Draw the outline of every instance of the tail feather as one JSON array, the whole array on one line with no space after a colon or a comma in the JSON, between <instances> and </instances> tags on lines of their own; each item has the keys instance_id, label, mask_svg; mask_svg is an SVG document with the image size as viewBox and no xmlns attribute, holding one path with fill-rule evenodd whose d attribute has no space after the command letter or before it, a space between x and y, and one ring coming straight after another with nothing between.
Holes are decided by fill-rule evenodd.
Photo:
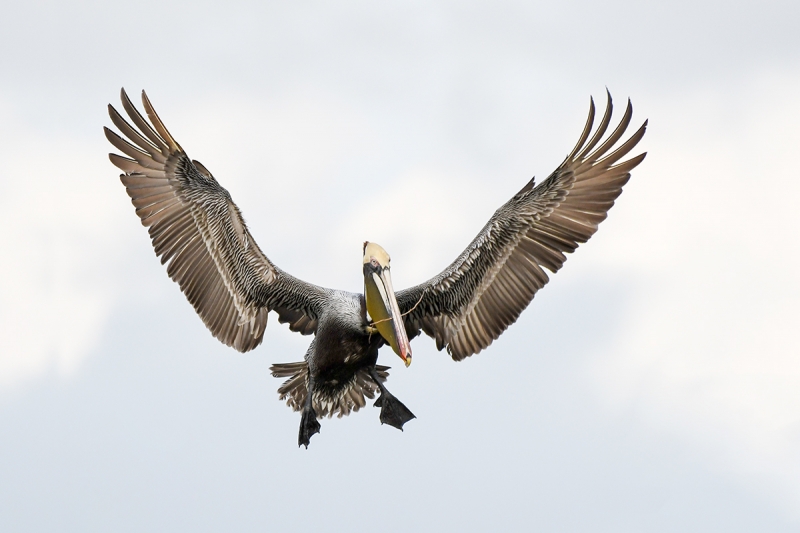
<instances>
[{"instance_id":1,"label":"tail feather","mask_svg":"<svg viewBox=\"0 0 800 533\"><path fill-rule=\"evenodd\" d=\"M316 391L313 400L313 407L318 417L331 417L335 415L340 418L358 410L366 405L366 399L372 399L380 387L373 381L366 369L359 369L350 381L332 392L325 390ZM300 411L304 408L308 392L308 364L303 362L276 364L271 367L272 375L278 378L289 378L278 388L279 398L295 411ZM385 382L389 375L388 371L390 367L376 365L375 370L380 381Z\"/></svg>"}]
</instances>

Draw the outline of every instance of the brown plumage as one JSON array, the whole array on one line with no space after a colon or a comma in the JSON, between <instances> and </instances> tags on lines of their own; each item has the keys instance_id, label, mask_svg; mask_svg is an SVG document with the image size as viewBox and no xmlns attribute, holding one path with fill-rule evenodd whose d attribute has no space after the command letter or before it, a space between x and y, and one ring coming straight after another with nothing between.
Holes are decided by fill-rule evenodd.
<instances>
[{"instance_id":1,"label":"brown plumage","mask_svg":"<svg viewBox=\"0 0 800 533\"><path fill-rule=\"evenodd\" d=\"M610 150L623 135L632 118L632 106L629 100L624 116L612 134L595 149L609 127L612 111L612 101L609 93L607 108L599 126L590 139L595 113L593 100L583 133L574 149L551 175L536 188L533 179L499 209L463 253L444 271L427 282L396 294L409 337L416 336L420 330L435 339L438 350L446 349L454 360L461 360L484 349L514 322L549 279L545 269L554 273L560 269L566 259L565 253L571 253L594 234L630 177L630 172L646 157L643 153L616 165L644 137L647 121L627 140L615 150Z\"/></svg>"},{"instance_id":2,"label":"brown plumage","mask_svg":"<svg viewBox=\"0 0 800 533\"><path fill-rule=\"evenodd\" d=\"M593 101L580 141L559 167L539 186L532 180L496 212L464 252L445 270L424 284L394 293L391 284L389 256L379 245L364 243L363 267L369 302L364 295L323 288L294 278L274 265L258 247L231 197L203 165L190 159L164 126L144 92L141 97L148 119L141 115L122 90L122 104L131 124L109 105L110 119L127 140L105 127L107 140L128 157L110 154L111 162L124 171L121 178L144 227L148 227L155 251L214 337L244 353L261 343L270 310L293 331L315 335L303 362L273 365L273 376L287 378L279 390L280 399L302 414L298 443L307 446L311 436L320 430L317 416L342 416L358 410L379 391L380 420L401 429L414 415L384 388L389 368L376 364L380 347L388 343L408 366L412 359L405 333L412 338L423 332L435 339L437 348L460 360L484 350L515 320L549 279L545 270L555 273L574 250L593 235L645 153L622 161L644 136L647 122L615 149L630 123L632 112L630 101L617 128L604 140L612 115L611 95L599 127L592 133L595 110ZM368 308L383 317L376 328L367 313Z\"/></svg>"}]
</instances>

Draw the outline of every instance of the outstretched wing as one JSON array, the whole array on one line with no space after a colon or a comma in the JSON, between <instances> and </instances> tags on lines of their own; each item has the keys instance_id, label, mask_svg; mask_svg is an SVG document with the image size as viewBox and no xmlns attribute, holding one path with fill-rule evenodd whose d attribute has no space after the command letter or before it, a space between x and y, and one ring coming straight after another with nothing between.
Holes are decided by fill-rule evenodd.
<instances>
[{"instance_id":1,"label":"outstretched wing","mask_svg":"<svg viewBox=\"0 0 800 533\"><path fill-rule=\"evenodd\" d=\"M630 101L620 123L610 136L603 140L611 119L612 101L609 93L607 107L599 126L590 139L595 113L594 101L590 103L589 116L579 142L558 168L537 187L532 180L499 209L463 253L442 273L425 283L398 293L397 300L410 338L419 334L420 329L436 340L438 350L445 348L454 360L461 360L484 349L514 322L549 279L545 269L555 273L566 260L565 254L573 251L593 235L630 177L630 171L644 159L644 153L619 163L636 145L645 133L647 122L615 150L611 150L624 134L631 120L632 108Z\"/></svg>"},{"instance_id":2,"label":"outstretched wing","mask_svg":"<svg viewBox=\"0 0 800 533\"><path fill-rule=\"evenodd\" d=\"M124 172L121 179L144 226L148 228L156 254L161 257L162 264L169 262L167 273L179 286L213 335L225 344L243 352L253 349L261 342L270 309L276 311L281 322L289 322L291 329L306 334L313 333L329 291L296 279L277 268L262 252L251 236L239 211L229 194L199 162L191 160L166 129L143 91L142 100L149 122L136 109L123 89L121 93L122 105L135 127L130 124L109 104L109 113L112 121L127 140L105 127L105 135L111 143L128 157L109 153L110 161Z\"/></svg>"}]
</instances>

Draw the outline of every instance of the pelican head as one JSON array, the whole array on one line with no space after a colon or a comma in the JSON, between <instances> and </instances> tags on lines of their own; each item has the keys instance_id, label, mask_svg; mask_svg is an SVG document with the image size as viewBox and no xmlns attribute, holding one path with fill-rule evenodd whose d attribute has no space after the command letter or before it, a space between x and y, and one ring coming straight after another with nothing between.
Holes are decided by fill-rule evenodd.
<instances>
[{"instance_id":1,"label":"pelican head","mask_svg":"<svg viewBox=\"0 0 800 533\"><path fill-rule=\"evenodd\" d=\"M411 364L411 350L404 324L396 299L391 281L390 270L390 258L388 254L382 247L375 243L365 242L364 247L363 267L365 284L365 294L367 310L374 326L394 351L404 362L407 367Z\"/></svg>"}]
</instances>

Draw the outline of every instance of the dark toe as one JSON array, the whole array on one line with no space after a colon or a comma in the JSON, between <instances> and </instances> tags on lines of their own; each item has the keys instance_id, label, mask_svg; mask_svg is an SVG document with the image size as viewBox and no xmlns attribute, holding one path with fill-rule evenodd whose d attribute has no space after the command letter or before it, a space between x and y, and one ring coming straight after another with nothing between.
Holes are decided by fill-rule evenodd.
<instances>
[{"instance_id":1,"label":"dark toe","mask_svg":"<svg viewBox=\"0 0 800 533\"><path fill-rule=\"evenodd\" d=\"M304 410L302 414L298 440L298 446L304 445L307 448L310 442L310 438L315 434L320 432L321 427L317 420L316 415L313 410Z\"/></svg>"},{"instance_id":2,"label":"dark toe","mask_svg":"<svg viewBox=\"0 0 800 533\"><path fill-rule=\"evenodd\" d=\"M384 399L383 395L378 399L382 407L380 415L380 421L402 431L403 425L412 419L417 418L402 402L391 396Z\"/></svg>"}]
</instances>

